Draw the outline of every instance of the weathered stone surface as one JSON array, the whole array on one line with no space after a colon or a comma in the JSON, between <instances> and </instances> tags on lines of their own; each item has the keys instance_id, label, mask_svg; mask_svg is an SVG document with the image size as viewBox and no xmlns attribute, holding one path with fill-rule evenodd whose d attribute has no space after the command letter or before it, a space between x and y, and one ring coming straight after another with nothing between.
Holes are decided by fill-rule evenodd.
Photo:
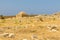
<instances>
[{"instance_id":1,"label":"weathered stone surface","mask_svg":"<svg viewBox=\"0 0 60 40\"><path fill-rule=\"evenodd\" d=\"M16 16L17 18L21 17L25 17L28 16L25 12L21 11L23 12L19 12Z\"/></svg>"}]
</instances>

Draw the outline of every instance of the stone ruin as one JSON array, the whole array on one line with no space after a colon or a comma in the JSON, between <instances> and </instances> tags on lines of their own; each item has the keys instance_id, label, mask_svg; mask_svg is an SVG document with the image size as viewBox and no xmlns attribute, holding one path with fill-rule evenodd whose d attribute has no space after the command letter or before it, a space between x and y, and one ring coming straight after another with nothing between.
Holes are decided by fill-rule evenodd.
<instances>
[{"instance_id":1,"label":"stone ruin","mask_svg":"<svg viewBox=\"0 0 60 40\"><path fill-rule=\"evenodd\" d=\"M39 15L35 15L31 14L33 15L28 15L26 12L22 11L23 12L19 12L17 15L13 16L6 16L0 15L0 19L10 18L14 18L14 17L18 18L23 17L34 17ZM60 17L60 12L56 12L58 13L53 13L53 15L56 15Z\"/></svg>"},{"instance_id":2,"label":"stone ruin","mask_svg":"<svg viewBox=\"0 0 60 40\"><path fill-rule=\"evenodd\" d=\"M18 17L24 17L29 16L24 12L20 12L15 16Z\"/></svg>"},{"instance_id":3,"label":"stone ruin","mask_svg":"<svg viewBox=\"0 0 60 40\"><path fill-rule=\"evenodd\" d=\"M28 15L28 14L22 11L23 12L19 12L16 16L17 18L24 17L33 17L38 15L35 15L31 14L33 15Z\"/></svg>"},{"instance_id":4,"label":"stone ruin","mask_svg":"<svg viewBox=\"0 0 60 40\"><path fill-rule=\"evenodd\" d=\"M27 17L28 15L24 12L20 12L15 16L0 16L0 20L1 19L5 18L3 19L10 18L16 18L14 17L18 18L23 17Z\"/></svg>"}]
</instances>

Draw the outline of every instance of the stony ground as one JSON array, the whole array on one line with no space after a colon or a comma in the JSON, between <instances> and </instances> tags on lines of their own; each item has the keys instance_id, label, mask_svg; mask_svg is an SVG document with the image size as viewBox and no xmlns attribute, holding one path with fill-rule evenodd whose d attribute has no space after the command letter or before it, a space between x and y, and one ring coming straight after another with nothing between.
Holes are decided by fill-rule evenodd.
<instances>
[{"instance_id":1,"label":"stony ground","mask_svg":"<svg viewBox=\"0 0 60 40\"><path fill-rule=\"evenodd\" d=\"M60 40L60 16L58 15L37 15L39 16L29 17L25 17L15 18L17 17L5 19L0 19L0 40Z\"/></svg>"}]
</instances>

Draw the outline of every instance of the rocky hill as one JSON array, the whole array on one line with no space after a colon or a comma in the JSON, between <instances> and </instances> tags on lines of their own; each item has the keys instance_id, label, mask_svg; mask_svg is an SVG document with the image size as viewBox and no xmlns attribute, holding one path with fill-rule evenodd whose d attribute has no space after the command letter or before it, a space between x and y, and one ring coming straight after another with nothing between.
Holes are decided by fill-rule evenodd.
<instances>
[{"instance_id":1,"label":"rocky hill","mask_svg":"<svg viewBox=\"0 0 60 40\"><path fill-rule=\"evenodd\" d=\"M60 13L59 12L54 14L48 15L29 15L24 12L21 12L19 13L15 16L8 16L10 17L5 16L4 19L1 19L0 17L0 40L60 40Z\"/></svg>"}]
</instances>

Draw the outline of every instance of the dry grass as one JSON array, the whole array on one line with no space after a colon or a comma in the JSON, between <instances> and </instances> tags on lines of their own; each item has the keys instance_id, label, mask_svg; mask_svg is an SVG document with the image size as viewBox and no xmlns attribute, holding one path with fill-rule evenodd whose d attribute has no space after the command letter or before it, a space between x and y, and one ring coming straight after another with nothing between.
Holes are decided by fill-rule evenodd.
<instances>
[{"instance_id":1,"label":"dry grass","mask_svg":"<svg viewBox=\"0 0 60 40\"><path fill-rule=\"evenodd\" d=\"M0 40L60 40L60 26L59 22L60 24L60 19L58 15L57 14L55 15L50 15L46 16L46 15L41 16L43 15L29 16L30 15L27 16L24 14L26 16L22 17L23 16L21 11L21 14L18 14L22 16L18 17L20 16L5 18L7 19L0 19ZM24 13L24 12L23 11L23 13Z\"/></svg>"}]
</instances>

